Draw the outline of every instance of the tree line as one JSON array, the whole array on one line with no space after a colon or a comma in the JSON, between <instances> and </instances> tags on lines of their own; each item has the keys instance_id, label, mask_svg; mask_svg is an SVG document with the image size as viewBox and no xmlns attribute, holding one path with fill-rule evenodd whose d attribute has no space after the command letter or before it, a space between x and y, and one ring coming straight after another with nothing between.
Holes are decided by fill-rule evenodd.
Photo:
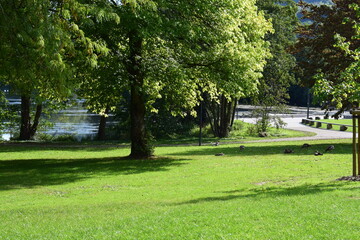
<instances>
[{"instance_id":1,"label":"tree line","mask_svg":"<svg viewBox=\"0 0 360 240\"><path fill-rule=\"evenodd\" d=\"M301 25L296 16L299 7L291 0L225 0L219 1L185 0L65 0L49 1L14 0L0 3L0 80L3 85L9 85L13 91L21 97L21 114L19 139L26 140L33 138L37 130L44 105L58 104L73 96L84 99L86 107L91 111L102 115L100 129L105 129L106 117L120 105L126 110L131 142L131 157L147 158L153 154L153 148L150 143L149 116L159 112L184 117L198 114L196 110L201 102L205 105L206 115L215 135L219 137L226 137L231 129L238 100L247 98L267 109L285 104L288 97L288 87L298 81L309 87L315 85L316 93L321 96L325 80L328 85L339 82L323 76L336 76L335 70L344 78L354 78L353 84L357 84L358 76L353 75L358 71L357 58L358 41L357 6L350 4L350 0L334 0L334 5L316 6L300 1L303 17L311 20L309 24ZM336 94L326 95L328 102L338 100L343 91L340 87ZM328 29L336 24L346 27L346 31L332 32ZM328 67L336 57L340 67ZM329 20L336 16L341 22L330 24ZM348 94L347 102L354 103L353 94ZM104 130L98 132L101 139L104 135ZM316 43L324 49L312 47ZM329 35L323 34L329 30Z\"/></svg>"}]
</instances>

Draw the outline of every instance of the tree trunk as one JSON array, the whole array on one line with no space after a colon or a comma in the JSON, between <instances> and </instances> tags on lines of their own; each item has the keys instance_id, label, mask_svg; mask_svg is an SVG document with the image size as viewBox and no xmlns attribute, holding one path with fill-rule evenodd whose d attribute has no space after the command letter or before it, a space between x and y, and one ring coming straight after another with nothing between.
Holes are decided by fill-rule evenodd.
<instances>
[{"instance_id":1,"label":"tree trunk","mask_svg":"<svg viewBox=\"0 0 360 240\"><path fill-rule=\"evenodd\" d=\"M36 134L39 123L40 118L42 111L42 106L43 108L42 104L37 104L36 108L36 112L34 118L33 124L31 125L30 132L30 137L32 140L35 135Z\"/></svg>"},{"instance_id":2,"label":"tree trunk","mask_svg":"<svg viewBox=\"0 0 360 240\"><path fill-rule=\"evenodd\" d=\"M100 120L98 131L97 139L101 141L105 140L106 138L106 124L107 116L105 116L109 113L109 109L108 106L105 110L104 115L101 115Z\"/></svg>"},{"instance_id":3,"label":"tree trunk","mask_svg":"<svg viewBox=\"0 0 360 240\"><path fill-rule=\"evenodd\" d=\"M222 138L230 136L229 135L230 131L230 127L232 112L231 102L229 102L223 95L221 98L220 106L219 117L220 121L219 128L218 137Z\"/></svg>"},{"instance_id":4,"label":"tree trunk","mask_svg":"<svg viewBox=\"0 0 360 240\"><path fill-rule=\"evenodd\" d=\"M42 112L42 104L38 104L36 107L36 112L34 118L33 124L31 124L31 98L25 95L21 95L21 118L20 133L19 140L29 140L33 139L33 138L36 133L39 124L39 120Z\"/></svg>"},{"instance_id":5,"label":"tree trunk","mask_svg":"<svg viewBox=\"0 0 360 240\"><path fill-rule=\"evenodd\" d=\"M131 139L131 151L130 156L136 158L147 158L152 156L153 150L149 143L145 123L145 115L146 113L145 98L143 90L144 78L141 69L142 43L142 39L135 31L130 33L129 40L129 44L130 52L128 70L131 87L130 113L131 123L130 129Z\"/></svg>"},{"instance_id":6,"label":"tree trunk","mask_svg":"<svg viewBox=\"0 0 360 240\"><path fill-rule=\"evenodd\" d=\"M21 114L20 133L19 140L30 140L31 138L31 132L30 134L31 125L30 120L31 122L30 115L30 110L31 102L30 97L23 95L21 97Z\"/></svg>"},{"instance_id":7,"label":"tree trunk","mask_svg":"<svg viewBox=\"0 0 360 240\"><path fill-rule=\"evenodd\" d=\"M232 106L233 108L232 116L231 119L232 117L230 127L232 127L235 119L236 110L238 102L237 98L236 100L235 98L232 103L234 105Z\"/></svg>"},{"instance_id":8,"label":"tree trunk","mask_svg":"<svg viewBox=\"0 0 360 240\"><path fill-rule=\"evenodd\" d=\"M131 89L131 110L130 108L131 114L131 152L130 156L137 158L149 158L152 154L152 147L148 143L147 135L146 131L145 122L145 105L143 97L141 93L136 86L132 86Z\"/></svg>"},{"instance_id":9,"label":"tree trunk","mask_svg":"<svg viewBox=\"0 0 360 240\"><path fill-rule=\"evenodd\" d=\"M234 115L235 117L234 112L236 105L237 100L233 100L229 102L224 96L220 96L220 103L211 102L207 104L206 111L207 114L215 137L223 138L229 136L230 130L233 122Z\"/></svg>"}]
</instances>

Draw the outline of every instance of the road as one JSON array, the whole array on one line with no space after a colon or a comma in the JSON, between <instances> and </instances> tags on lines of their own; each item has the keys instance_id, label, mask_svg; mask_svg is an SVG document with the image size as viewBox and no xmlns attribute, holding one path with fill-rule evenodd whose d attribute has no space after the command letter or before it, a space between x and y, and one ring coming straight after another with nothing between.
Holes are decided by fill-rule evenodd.
<instances>
[{"instance_id":1,"label":"road","mask_svg":"<svg viewBox=\"0 0 360 240\"><path fill-rule=\"evenodd\" d=\"M289 114L281 115L283 121L287 124L285 127L287 129L295 130L299 131L312 132L316 134L315 136L305 137L300 137L281 139L270 139L258 140L263 142L276 141L286 141L293 140L291 141L313 140L336 139L343 139L352 138L352 132L346 132L335 130L329 130L316 128L301 124L301 120L307 116L307 108L302 108L292 107ZM255 123L255 119L251 118L249 114L243 114L249 111L244 111L242 115L238 115L238 119L250 123ZM323 110L316 108L310 108L310 117L323 116ZM245 106L241 109L245 109L249 110L249 106ZM345 117L349 117L349 113L345 113Z\"/></svg>"}]
</instances>

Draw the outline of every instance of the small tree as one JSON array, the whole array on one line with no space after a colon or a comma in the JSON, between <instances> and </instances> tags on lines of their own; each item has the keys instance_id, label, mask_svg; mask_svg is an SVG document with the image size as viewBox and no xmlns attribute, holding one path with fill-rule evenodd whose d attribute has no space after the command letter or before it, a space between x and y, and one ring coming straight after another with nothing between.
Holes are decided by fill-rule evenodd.
<instances>
[{"instance_id":1,"label":"small tree","mask_svg":"<svg viewBox=\"0 0 360 240\"><path fill-rule=\"evenodd\" d=\"M0 78L5 84L9 84L21 98L20 140L30 140L36 132L43 109L42 101L47 100L57 102L68 96L71 90L76 83L74 76L79 66L85 65L94 67L97 62L97 54L106 54L107 50L103 42L92 40L84 35L81 26L89 20L89 16L94 16L100 20L104 13L99 10L105 5L84 4L77 0L63 1L53 1L41 0L37 1L23 0L16 0L12 1L1 1L0 6L1 11L0 18L0 27L1 31L0 40ZM31 117L31 111L32 101L36 104L35 116ZM116 19L115 15L110 15L109 19Z\"/></svg>"},{"instance_id":2,"label":"small tree","mask_svg":"<svg viewBox=\"0 0 360 240\"><path fill-rule=\"evenodd\" d=\"M274 32L266 35L265 39L270 42L270 51L272 55L272 58L268 60L264 68L263 75L260 79L259 90L258 94L253 99L254 103L260 106L260 108L255 109L254 114L258 119L256 124L259 132L266 132L271 124L272 121L278 127L283 126L281 119L277 117L271 117L269 113L282 113L286 112L286 107L285 105L289 97L288 90L290 86L295 80L294 75L295 59L289 51L289 47L295 43L295 31L298 21L296 14L297 12L297 7L294 1L286 0L279 1L275 0L260 0L256 2L259 9L263 10L267 19L271 19L273 24Z\"/></svg>"}]
</instances>

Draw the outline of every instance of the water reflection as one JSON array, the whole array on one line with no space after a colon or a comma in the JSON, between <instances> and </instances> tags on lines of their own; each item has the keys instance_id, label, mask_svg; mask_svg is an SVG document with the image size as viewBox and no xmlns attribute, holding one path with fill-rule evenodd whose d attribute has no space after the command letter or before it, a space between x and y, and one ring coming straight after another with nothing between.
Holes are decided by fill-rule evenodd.
<instances>
[{"instance_id":1,"label":"water reflection","mask_svg":"<svg viewBox=\"0 0 360 240\"><path fill-rule=\"evenodd\" d=\"M54 137L62 135L71 135L79 141L85 138L88 139L92 139L96 137L98 129L98 125L100 120L100 115L96 114L89 113L82 105L82 101L79 101L74 105L51 115L47 120L51 123L51 127L39 128L38 133L46 134L50 135ZM13 134L8 132L6 132L0 135L3 140L10 140ZM10 98L8 100L10 105L20 105L20 99ZM108 124L114 124L111 115L108 119Z\"/></svg>"},{"instance_id":2,"label":"water reflection","mask_svg":"<svg viewBox=\"0 0 360 240\"><path fill-rule=\"evenodd\" d=\"M9 133L5 133L1 135L1 139L6 140L6 141L10 140L10 139L12 136L13 135Z\"/></svg>"},{"instance_id":3,"label":"water reflection","mask_svg":"<svg viewBox=\"0 0 360 240\"><path fill-rule=\"evenodd\" d=\"M73 135L79 140L86 138L93 138L97 135L98 125L100 119L100 115L90 113L82 106L80 101L77 105L71 107L61 111L55 114L52 114L49 120L54 125L50 128L46 129L43 133L48 134L55 136L67 134Z\"/></svg>"}]
</instances>

